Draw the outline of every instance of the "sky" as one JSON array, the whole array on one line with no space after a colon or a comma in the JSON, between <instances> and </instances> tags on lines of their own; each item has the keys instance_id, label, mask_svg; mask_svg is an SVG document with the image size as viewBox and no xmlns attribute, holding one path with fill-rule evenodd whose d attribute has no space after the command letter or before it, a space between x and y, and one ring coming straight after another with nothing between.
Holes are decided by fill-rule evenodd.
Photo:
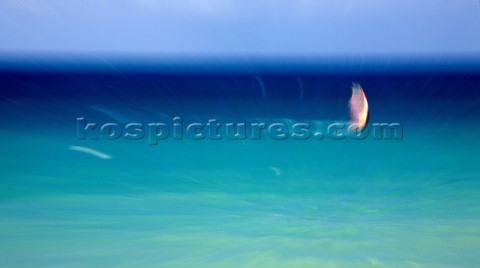
<instances>
[{"instance_id":1,"label":"sky","mask_svg":"<svg viewBox=\"0 0 480 268\"><path fill-rule=\"evenodd\" d=\"M309 0L183 0L84 0L80 1L58 0L1 0L0 5L0 55L12 53L76 53L97 54L106 53L160 55L279 55L283 56L308 55L415 55L419 54L462 55L480 55L480 0L351 0L319 1Z\"/></svg>"}]
</instances>

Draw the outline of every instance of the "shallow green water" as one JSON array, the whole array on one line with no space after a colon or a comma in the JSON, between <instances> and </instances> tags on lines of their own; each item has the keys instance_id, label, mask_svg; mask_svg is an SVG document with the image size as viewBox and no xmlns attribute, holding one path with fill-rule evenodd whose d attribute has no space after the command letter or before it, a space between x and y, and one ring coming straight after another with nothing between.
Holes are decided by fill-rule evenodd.
<instances>
[{"instance_id":1,"label":"shallow green water","mask_svg":"<svg viewBox=\"0 0 480 268\"><path fill-rule=\"evenodd\" d=\"M465 134L460 139L448 134L431 136L406 128L404 140L322 141L263 140L227 141L166 141L154 147L140 141L77 141L73 135L29 135L25 133L4 131L0 132L2 173L0 228L0 264L5 267L130 266L160 267L472 267L480 260L477 253L480 242L480 203L478 142L473 134ZM107 153L114 158L106 159L67 149L71 145L81 145Z\"/></svg>"}]
</instances>

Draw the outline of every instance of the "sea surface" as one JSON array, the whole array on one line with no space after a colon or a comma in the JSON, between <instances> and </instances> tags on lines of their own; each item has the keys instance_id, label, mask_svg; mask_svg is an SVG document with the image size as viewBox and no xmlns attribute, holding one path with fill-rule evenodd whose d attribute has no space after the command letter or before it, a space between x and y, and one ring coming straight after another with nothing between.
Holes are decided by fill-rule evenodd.
<instances>
[{"instance_id":1,"label":"sea surface","mask_svg":"<svg viewBox=\"0 0 480 268\"><path fill-rule=\"evenodd\" d=\"M149 64L138 66L105 61L100 64L42 63L28 61L21 64L3 63L0 73L0 267L430 267L478 267L480 258L480 68L468 65L443 68L441 63L415 65L411 62L405 65L379 64L367 68L363 65L293 65L288 68L277 68L273 65L226 63L219 64L161 65ZM123 136L128 123L159 123L172 124L174 117L180 117L184 125L216 119L222 123L281 122L289 126L300 121L322 129L331 122L348 122L351 87L354 82L363 86L369 105L368 137L361 139L275 139L264 133L260 139L198 139L168 137L151 144L147 130L143 139L128 139ZM85 139L79 138L78 118L101 125L112 122L124 129L120 138L108 139L101 135L96 140L88 132ZM373 139L374 123L399 123L402 128L402 137Z\"/></svg>"}]
</instances>

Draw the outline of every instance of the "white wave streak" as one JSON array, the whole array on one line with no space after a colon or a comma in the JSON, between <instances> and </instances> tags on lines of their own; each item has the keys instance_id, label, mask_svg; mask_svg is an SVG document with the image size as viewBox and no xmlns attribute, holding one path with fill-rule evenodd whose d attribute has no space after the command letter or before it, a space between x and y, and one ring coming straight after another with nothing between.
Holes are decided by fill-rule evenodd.
<instances>
[{"instance_id":1,"label":"white wave streak","mask_svg":"<svg viewBox=\"0 0 480 268\"><path fill-rule=\"evenodd\" d=\"M95 156L102 159L110 159L113 157L109 155L98 151L90 148L78 146L69 146L69 149L76 151L81 152Z\"/></svg>"}]
</instances>

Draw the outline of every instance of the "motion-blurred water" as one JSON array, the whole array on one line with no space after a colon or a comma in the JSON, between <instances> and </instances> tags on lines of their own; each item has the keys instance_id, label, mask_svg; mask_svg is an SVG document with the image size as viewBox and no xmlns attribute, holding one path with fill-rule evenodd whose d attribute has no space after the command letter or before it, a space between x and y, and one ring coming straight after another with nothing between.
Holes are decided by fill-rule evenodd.
<instances>
[{"instance_id":1,"label":"motion-blurred water","mask_svg":"<svg viewBox=\"0 0 480 268\"><path fill-rule=\"evenodd\" d=\"M479 152L480 72L467 70L398 72L385 68L375 72L324 70L309 69L294 72L239 68L234 71L202 71L200 67L183 71L178 65L174 71L145 69L134 71L85 69L72 71L4 69L0 74L0 183L0 267L364 267L475 267L480 261L480 156ZM185 120L205 122L211 117L227 123L259 120L308 121L347 121L349 114L347 105L352 82L359 82L365 90L370 106L370 122L399 122L404 128L403 140L293 140L253 139L239 140L163 140L151 147L146 140L77 140L76 118L85 116L89 122L170 122L175 115ZM69 149L72 145L96 150L112 157L108 159Z\"/></svg>"}]
</instances>

